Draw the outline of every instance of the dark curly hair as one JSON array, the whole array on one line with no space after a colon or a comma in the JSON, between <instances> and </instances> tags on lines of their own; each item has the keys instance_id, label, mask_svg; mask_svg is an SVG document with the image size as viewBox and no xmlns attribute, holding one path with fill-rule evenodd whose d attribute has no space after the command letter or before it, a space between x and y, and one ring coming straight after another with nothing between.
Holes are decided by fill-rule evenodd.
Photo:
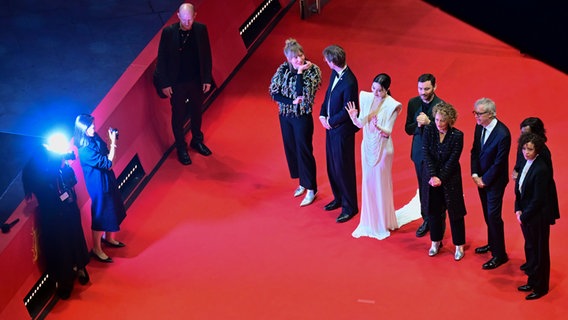
<instances>
[{"instance_id":1,"label":"dark curly hair","mask_svg":"<svg viewBox=\"0 0 568 320\"><path fill-rule=\"evenodd\" d=\"M538 155L541 152L545 145L545 141L543 137L539 135L532 132L522 133L518 141L520 147L521 147L530 142L534 145L535 151Z\"/></svg>"}]
</instances>

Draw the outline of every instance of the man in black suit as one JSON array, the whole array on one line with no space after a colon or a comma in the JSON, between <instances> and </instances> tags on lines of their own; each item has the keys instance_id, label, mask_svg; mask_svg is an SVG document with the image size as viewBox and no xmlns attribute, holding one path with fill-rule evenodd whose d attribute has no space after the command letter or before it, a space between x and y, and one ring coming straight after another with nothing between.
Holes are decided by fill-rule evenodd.
<instances>
[{"instance_id":1,"label":"man in black suit","mask_svg":"<svg viewBox=\"0 0 568 320\"><path fill-rule=\"evenodd\" d=\"M179 23L175 23L165 28L162 32L159 46L156 71L157 85L165 97L170 98L170 103L172 107L172 117L171 122L179 161L184 165L192 164L187 149L183 128L188 112L191 118L191 126L192 138L190 146L202 155L207 156L211 154L210 150L203 142L203 134L201 130L202 116L202 106L205 94L211 89L212 77L212 60L209 40L206 26L195 21L196 13L192 4L184 3L179 8L178 13Z\"/></svg>"},{"instance_id":2,"label":"man in black suit","mask_svg":"<svg viewBox=\"0 0 568 320\"><path fill-rule=\"evenodd\" d=\"M432 108L437 104L444 101L435 94L436 86L436 78L431 74L427 73L419 76L418 81L418 91L419 95L409 100L407 110L407 116L405 126L405 130L407 134L412 136L411 158L414 164L418 183L420 202L424 199L423 191L424 187L422 181L422 164L423 160L422 141L422 135L425 126L429 125L434 119L432 113ZM416 232L416 237L423 237L429 231L428 214L421 211L423 222ZM425 207L423 204L421 207Z\"/></svg>"},{"instance_id":3,"label":"man in black suit","mask_svg":"<svg viewBox=\"0 0 568 320\"><path fill-rule=\"evenodd\" d=\"M342 211L336 220L338 224L349 220L358 213L357 193L355 163L355 134L359 129L353 124L345 107L350 100L358 107L358 85L356 77L347 65L345 52L340 46L332 45L324 49L323 54L325 60L332 71L329 84L321 110L319 119L326 130L326 158L328 175L334 199L323 208L328 211L341 207Z\"/></svg>"},{"instance_id":4,"label":"man in black suit","mask_svg":"<svg viewBox=\"0 0 568 320\"><path fill-rule=\"evenodd\" d=\"M481 254L491 251L493 257L483 265L482 269L493 269L508 261L508 256L505 249L504 228L502 216L502 206L505 189L508 182L508 160L511 143L511 137L509 129L500 121L496 117L496 105L491 99L481 98L475 102L473 113L477 123L475 130L473 144L471 151L471 172L473 181L477 185L486 224L488 228L488 244L475 249L475 253Z\"/></svg>"}]
</instances>

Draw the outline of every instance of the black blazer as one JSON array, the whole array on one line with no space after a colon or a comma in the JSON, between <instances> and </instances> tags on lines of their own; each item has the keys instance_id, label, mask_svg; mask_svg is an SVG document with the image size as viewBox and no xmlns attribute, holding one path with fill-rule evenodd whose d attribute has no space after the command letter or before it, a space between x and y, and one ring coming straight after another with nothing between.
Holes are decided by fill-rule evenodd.
<instances>
[{"instance_id":1,"label":"black blazer","mask_svg":"<svg viewBox=\"0 0 568 320\"><path fill-rule=\"evenodd\" d=\"M353 101L358 108L359 103L358 88L358 83L356 78L352 71L347 67L333 90L331 90L334 80L338 72L332 71L329 84L320 113L320 116L329 117L328 121L333 131L344 133L354 133L360 129L353 124L348 113L345 109L349 101ZM328 101L329 103L329 115L328 112Z\"/></svg>"},{"instance_id":2,"label":"black blazer","mask_svg":"<svg viewBox=\"0 0 568 320\"><path fill-rule=\"evenodd\" d=\"M180 36L179 31L180 27L179 22L171 25L163 29L161 36L158 52L155 80L157 88L165 88L175 85L180 71ZM190 36L195 36L198 49L198 57L200 69L201 84L212 84L212 61L210 45L206 26L195 21L192 26L192 32Z\"/></svg>"},{"instance_id":3,"label":"black blazer","mask_svg":"<svg viewBox=\"0 0 568 320\"><path fill-rule=\"evenodd\" d=\"M422 134L424 130L424 127L418 127L416 119L422 110L422 100L419 95L418 97L411 98L408 103L407 114L405 126L405 131L408 135L412 135L411 158L413 162L418 163L422 162ZM435 95L433 99L428 106L428 110L424 110L426 114L429 118L432 123L434 121L434 117L432 114L432 108L437 104L444 101Z\"/></svg>"},{"instance_id":4,"label":"black blazer","mask_svg":"<svg viewBox=\"0 0 568 320\"><path fill-rule=\"evenodd\" d=\"M442 181L442 187L446 205L450 218L458 218L466 215L466 209L463 194L461 168L459 160L464 147L464 137L463 132L454 127L449 129L442 143L439 142L439 132L434 122L429 125L424 127L424 131L422 135L422 150L424 159L422 173L422 194L425 198L421 202L423 212L428 212L428 205L430 202L430 187L429 183L430 178L436 176Z\"/></svg>"},{"instance_id":5,"label":"black blazer","mask_svg":"<svg viewBox=\"0 0 568 320\"><path fill-rule=\"evenodd\" d=\"M502 122L498 121L482 148L480 141L483 127L480 125L476 125L474 135L473 146L471 150L471 174L477 173L488 187L498 186L505 187L508 182L509 176L508 161L511 144L511 136L509 130Z\"/></svg>"},{"instance_id":6,"label":"black blazer","mask_svg":"<svg viewBox=\"0 0 568 320\"><path fill-rule=\"evenodd\" d=\"M559 207L557 191L556 185L554 179L554 175L552 162L551 157L551 152L545 144L544 147L539 154L540 161L545 163L550 173L550 178L547 195L547 199L545 203L546 207L545 209L551 219L550 223L555 225L555 220L560 218L559 213ZM525 158L522 154L522 149L523 148L519 147L517 153L517 158L515 168L519 175L518 174L517 181L520 177L520 174L526 162Z\"/></svg>"},{"instance_id":7,"label":"black blazer","mask_svg":"<svg viewBox=\"0 0 568 320\"><path fill-rule=\"evenodd\" d=\"M519 185L521 174L520 172L515 185L515 211L523 211L520 217L522 224L527 224L532 220L539 217L554 225L554 214L548 209L547 202L551 200L549 197L551 181L552 177L551 172L543 157L538 156L534 161L524 178L521 190L519 190ZM556 202L559 200L556 198Z\"/></svg>"}]
</instances>

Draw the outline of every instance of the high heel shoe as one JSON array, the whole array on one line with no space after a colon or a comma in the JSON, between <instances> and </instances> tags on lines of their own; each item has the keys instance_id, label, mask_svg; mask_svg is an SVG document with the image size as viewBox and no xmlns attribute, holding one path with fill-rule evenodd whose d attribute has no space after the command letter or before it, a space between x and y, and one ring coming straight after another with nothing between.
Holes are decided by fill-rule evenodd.
<instances>
[{"instance_id":1,"label":"high heel shoe","mask_svg":"<svg viewBox=\"0 0 568 320\"><path fill-rule=\"evenodd\" d=\"M432 243L431 248L430 248L428 253L430 257L432 257L438 254L440 248L441 249L443 247L443 243L440 241L432 241Z\"/></svg>"},{"instance_id":2,"label":"high heel shoe","mask_svg":"<svg viewBox=\"0 0 568 320\"><path fill-rule=\"evenodd\" d=\"M463 245L458 245L460 246L456 246L455 256L454 257L456 261L458 261L462 259L464 257L465 253L463 247Z\"/></svg>"},{"instance_id":3,"label":"high heel shoe","mask_svg":"<svg viewBox=\"0 0 568 320\"><path fill-rule=\"evenodd\" d=\"M101 258L99 255L97 255L92 249L89 254L97 260L104 263L111 263L114 261L108 255L106 259Z\"/></svg>"},{"instance_id":4,"label":"high heel shoe","mask_svg":"<svg viewBox=\"0 0 568 320\"><path fill-rule=\"evenodd\" d=\"M313 190L308 190L305 196L300 205L301 207L309 205L314 201L317 194L317 190L315 193Z\"/></svg>"},{"instance_id":5,"label":"high heel shoe","mask_svg":"<svg viewBox=\"0 0 568 320\"><path fill-rule=\"evenodd\" d=\"M119 248L125 247L125 244L119 241L115 240L113 240L117 242L115 243L114 243L110 241L103 237L101 238L101 242L108 246L112 247Z\"/></svg>"},{"instance_id":6,"label":"high heel shoe","mask_svg":"<svg viewBox=\"0 0 568 320\"><path fill-rule=\"evenodd\" d=\"M298 197L302 195L306 190L307 189L302 186L297 186L299 187L295 190L294 195L294 197Z\"/></svg>"}]
</instances>

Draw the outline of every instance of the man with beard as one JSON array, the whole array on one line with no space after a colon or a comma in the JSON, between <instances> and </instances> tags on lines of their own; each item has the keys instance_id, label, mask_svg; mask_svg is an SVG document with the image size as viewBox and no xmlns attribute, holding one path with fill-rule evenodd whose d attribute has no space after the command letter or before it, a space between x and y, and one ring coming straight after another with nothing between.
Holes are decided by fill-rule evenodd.
<instances>
[{"instance_id":1,"label":"man with beard","mask_svg":"<svg viewBox=\"0 0 568 320\"><path fill-rule=\"evenodd\" d=\"M407 117L405 126L405 130L407 134L412 136L411 158L415 166L416 176L417 176L420 201L424 199L422 192L423 188L422 183L422 164L423 160L422 149L422 134L425 126L429 125L434 119L432 113L432 108L437 104L444 101L435 94L436 86L436 78L431 74L427 73L419 76L418 81L418 91L419 95L409 100L407 110ZM426 212L421 212L423 222L416 232L416 237L422 237L429 232L428 215Z\"/></svg>"}]
</instances>

